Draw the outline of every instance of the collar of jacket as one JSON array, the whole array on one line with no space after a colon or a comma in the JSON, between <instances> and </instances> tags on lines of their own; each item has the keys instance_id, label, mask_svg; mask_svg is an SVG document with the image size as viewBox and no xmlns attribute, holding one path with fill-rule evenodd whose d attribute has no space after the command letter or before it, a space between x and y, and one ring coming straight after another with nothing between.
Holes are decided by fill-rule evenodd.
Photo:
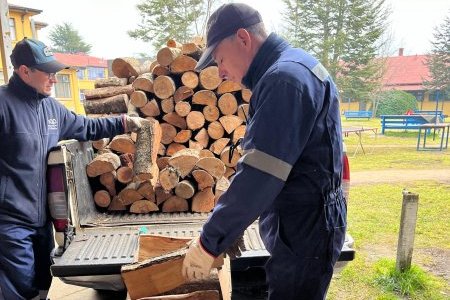
<instances>
[{"instance_id":1,"label":"collar of jacket","mask_svg":"<svg viewBox=\"0 0 450 300\"><path fill-rule=\"evenodd\" d=\"M47 98L47 96L39 93L35 89L24 82L16 72L14 72L8 83L8 86L11 90L22 98L27 99L32 99L43 100L41 99Z\"/></svg>"},{"instance_id":2,"label":"collar of jacket","mask_svg":"<svg viewBox=\"0 0 450 300\"><path fill-rule=\"evenodd\" d=\"M246 74L243 79L243 84L251 90L257 84L259 80L267 70L280 56L282 51L286 49L289 45L286 41L279 37L275 33L271 33L266 40L261 46L254 58Z\"/></svg>"}]
</instances>

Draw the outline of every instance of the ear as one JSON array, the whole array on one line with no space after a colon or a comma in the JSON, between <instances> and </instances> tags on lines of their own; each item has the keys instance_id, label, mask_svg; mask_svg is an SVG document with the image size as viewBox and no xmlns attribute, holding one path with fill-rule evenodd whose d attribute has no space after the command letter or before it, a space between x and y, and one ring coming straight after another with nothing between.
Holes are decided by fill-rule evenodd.
<instances>
[{"instance_id":1,"label":"ear","mask_svg":"<svg viewBox=\"0 0 450 300\"><path fill-rule=\"evenodd\" d=\"M242 28L238 29L238 30L236 34L237 39L242 46L248 49L252 48L251 47L251 37L249 33L246 29Z\"/></svg>"}]
</instances>

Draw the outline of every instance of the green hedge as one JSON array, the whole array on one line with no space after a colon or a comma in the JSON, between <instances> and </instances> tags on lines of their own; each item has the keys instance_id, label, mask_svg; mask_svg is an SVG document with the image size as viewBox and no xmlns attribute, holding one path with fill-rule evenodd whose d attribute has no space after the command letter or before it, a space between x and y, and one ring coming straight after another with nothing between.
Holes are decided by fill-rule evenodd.
<instances>
[{"instance_id":1,"label":"green hedge","mask_svg":"<svg viewBox=\"0 0 450 300\"><path fill-rule=\"evenodd\" d=\"M416 98L412 95L406 92L402 91L384 91L379 96L381 100L376 113L377 116L383 115L400 114L405 114L409 110L415 110L417 107L417 102Z\"/></svg>"}]
</instances>

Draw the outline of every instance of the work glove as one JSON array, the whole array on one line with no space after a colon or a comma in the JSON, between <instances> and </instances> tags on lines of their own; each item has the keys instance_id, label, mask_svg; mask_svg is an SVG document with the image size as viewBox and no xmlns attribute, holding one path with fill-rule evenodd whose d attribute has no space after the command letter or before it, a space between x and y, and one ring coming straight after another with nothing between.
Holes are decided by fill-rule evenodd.
<instances>
[{"instance_id":1,"label":"work glove","mask_svg":"<svg viewBox=\"0 0 450 300\"><path fill-rule=\"evenodd\" d=\"M235 241L225 252L230 258L232 260L239 258L242 254L242 251L245 251L245 245L243 235L240 235Z\"/></svg>"},{"instance_id":2,"label":"work glove","mask_svg":"<svg viewBox=\"0 0 450 300\"><path fill-rule=\"evenodd\" d=\"M127 115L123 115L123 123L124 131L125 133L136 132L141 128L143 123L145 120L145 119L138 117L132 117Z\"/></svg>"},{"instance_id":3,"label":"work glove","mask_svg":"<svg viewBox=\"0 0 450 300\"><path fill-rule=\"evenodd\" d=\"M189 245L189 247L184 259L182 269L182 274L185 278L189 280L200 279L205 279L209 274L213 265L214 261L216 257L207 252L202 245L199 237L193 240Z\"/></svg>"}]
</instances>

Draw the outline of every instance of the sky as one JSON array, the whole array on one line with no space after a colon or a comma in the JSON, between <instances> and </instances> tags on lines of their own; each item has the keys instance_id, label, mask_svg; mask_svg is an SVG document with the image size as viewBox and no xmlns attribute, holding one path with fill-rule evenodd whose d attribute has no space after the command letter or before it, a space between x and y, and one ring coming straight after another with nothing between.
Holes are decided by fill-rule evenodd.
<instances>
[{"instance_id":1,"label":"sky","mask_svg":"<svg viewBox=\"0 0 450 300\"><path fill-rule=\"evenodd\" d=\"M136 55L142 52L151 56L154 52L150 44L129 37L126 31L136 29L141 19L139 12L135 6L143 0L78 0L74 1L60 0L8 0L8 4L14 4L42 10L42 13L34 17L35 21L47 23L47 27L40 30L38 38L45 43L50 44L48 37L50 31L56 25L60 25L64 22L72 24L84 41L92 45L90 55L106 59ZM392 13L388 21L389 25L388 31L392 37L392 42L389 49L390 55L397 55L399 48L404 48L404 55L427 54L431 49L431 42L433 38L433 29L438 25L443 23L445 17L450 14L450 0L384 0L391 7ZM281 0L239 0L259 10L269 31L281 30L281 17L283 10L283 4Z\"/></svg>"}]
</instances>

